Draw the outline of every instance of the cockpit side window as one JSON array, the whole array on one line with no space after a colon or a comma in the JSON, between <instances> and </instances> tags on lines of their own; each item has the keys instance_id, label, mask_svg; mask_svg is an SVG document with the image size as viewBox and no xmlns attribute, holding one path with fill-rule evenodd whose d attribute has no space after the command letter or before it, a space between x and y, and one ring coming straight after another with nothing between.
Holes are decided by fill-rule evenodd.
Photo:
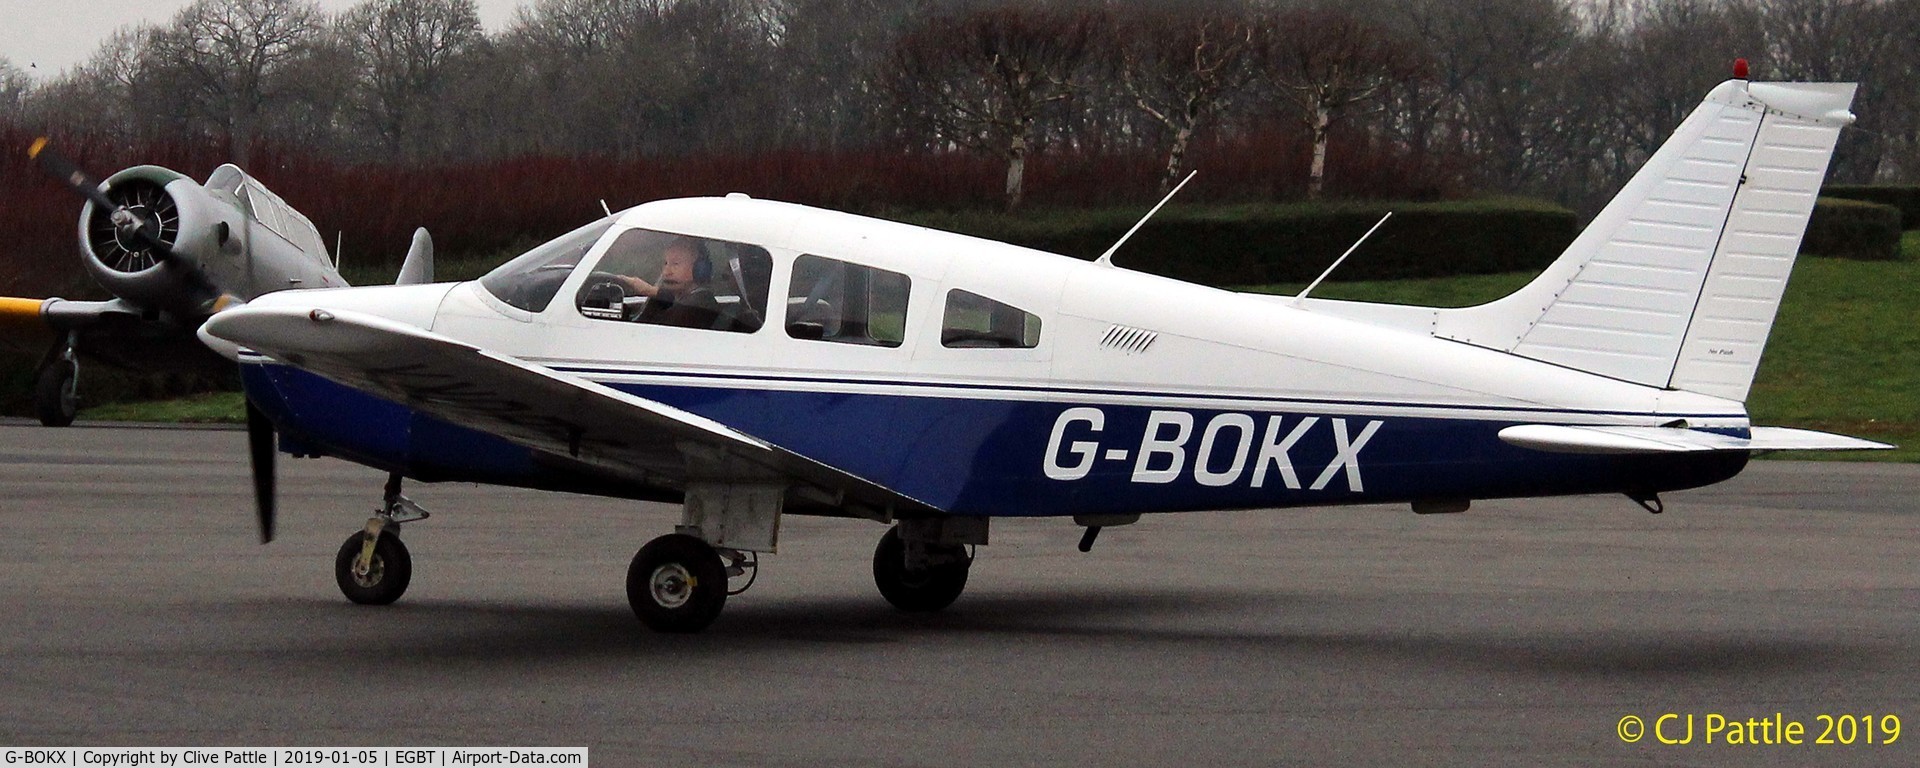
<instances>
[{"instance_id":1,"label":"cockpit side window","mask_svg":"<svg viewBox=\"0 0 1920 768\"><path fill-rule=\"evenodd\" d=\"M904 342L906 314L911 280L904 274L813 255L802 255L795 260L787 307L787 333L795 338L898 348Z\"/></svg>"},{"instance_id":2,"label":"cockpit side window","mask_svg":"<svg viewBox=\"0 0 1920 768\"><path fill-rule=\"evenodd\" d=\"M757 331L763 323L773 264L769 253L760 246L633 228L619 235L581 286L575 302L582 316L595 319L747 333Z\"/></svg>"},{"instance_id":3,"label":"cockpit side window","mask_svg":"<svg viewBox=\"0 0 1920 768\"><path fill-rule=\"evenodd\" d=\"M610 216L586 225L539 246L489 272L480 279L481 285L504 303L534 313L543 312L581 259L615 222Z\"/></svg>"},{"instance_id":4,"label":"cockpit side window","mask_svg":"<svg viewBox=\"0 0 1920 768\"><path fill-rule=\"evenodd\" d=\"M941 345L951 348L1035 348L1039 343L1041 322L1038 316L1007 304L960 289L953 289L948 292L941 332Z\"/></svg>"}]
</instances>

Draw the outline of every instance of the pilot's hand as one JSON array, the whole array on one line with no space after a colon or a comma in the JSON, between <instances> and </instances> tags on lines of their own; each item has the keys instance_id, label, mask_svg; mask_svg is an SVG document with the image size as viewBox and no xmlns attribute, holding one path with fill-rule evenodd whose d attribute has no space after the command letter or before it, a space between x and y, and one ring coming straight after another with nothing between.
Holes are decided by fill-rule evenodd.
<instances>
[{"instance_id":1,"label":"pilot's hand","mask_svg":"<svg viewBox=\"0 0 1920 768\"><path fill-rule=\"evenodd\" d=\"M659 289L654 285L640 278L607 272L595 272L591 277L593 281L608 281L620 284L629 295L637 296L650 297L657 295Z\"/></svg>"}]
</instances>

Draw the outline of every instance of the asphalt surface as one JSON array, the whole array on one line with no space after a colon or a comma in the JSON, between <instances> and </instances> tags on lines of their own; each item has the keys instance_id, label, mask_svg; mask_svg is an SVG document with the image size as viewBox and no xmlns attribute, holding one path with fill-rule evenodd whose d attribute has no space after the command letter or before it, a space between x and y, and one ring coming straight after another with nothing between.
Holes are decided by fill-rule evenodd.
<instances>
[{"instance_id":1,"label":"asphalt surface","mask_svg":"<svg viewBox=\"0 0 1920 768\"><path fill-rule=\"evenodd\" d=\"M332 554L375 506L383 476L336 460L281 460L281 539L260 547L252 527L242 432L0 425L0 744L11 746L589 746L595 765L995 766L1040 765L1515 764L1920 765L1920 466L1765 461L1716 488L1672 495L1658 517L1617 496L1479 503L1467 514L1425 517L1388 507L1170 515L1107 531L1091 555L1073 549L1080 531L1065 521L998 521L959 603L935 617L894 613L871 586L869 563L879 524L789 517L757 583L705 635L669 638L644 631L626 608L622 580L631 553L678 519L667 506L461 485L411 487L410 495L437 514L404 532L416 562L412 590L394 607L351 606L333 586ZM1805 725L1804 745L1705 744L1709 713L1739 721L1775 715ZM1876 742L1886 740L1889 713L1909 728L1894 744L1814 745L1830 717L1872 715ZM1693 743L1662 746L1650 725L1663 714L1695 716ZM1623 743L1615 728L1629 714L1649 724L1639 743ZM1659 733L1686 735L1678 718Z\"/></svg>"}]
</instances>

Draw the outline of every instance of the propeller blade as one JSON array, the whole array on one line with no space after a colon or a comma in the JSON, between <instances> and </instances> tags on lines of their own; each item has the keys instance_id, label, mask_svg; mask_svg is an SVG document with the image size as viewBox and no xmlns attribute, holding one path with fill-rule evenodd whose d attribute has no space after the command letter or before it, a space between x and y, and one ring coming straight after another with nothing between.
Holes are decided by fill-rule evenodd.
<instances>
[{"instance_id":1,"label":"propeller blade","mask_svg":"<svg viewBox=\"0 0 1920 768\"><path fill-rule=\"evenodd\" d=\"M99 188L99 183L70 160L49 147L50 141L47 137L39 137L28 148L29 159L36 161L43 170L75 192L92 201L97 206L109 211L117 209L120 205L106 196Z\"/></svg>"},{"instance_id":2,"label":"propeller blade","mask_svg":"<svg viewBox=\"0 0 1920 768\"><path fill-rule=\"evenodd\" d=\"M275 437L272 424L265 414L249 402L247 408L247 420L248 442L261 542L268 543L275 537Z\"/></svg>"},{"instance_id":3,"label":"propeller blade","mask_svg":"<svg viewBox=\"0 0 1920 768\"><path fill-rule=\"evenodd\" d=\"M121 228L143 241L162 259L171 259L174 255L170 246L161 239L158 222L139 217L126 210L127 206L115 201L100 189L100 183L70 160L51 148L49 138L43 136L36 139L27 150L29 158L37 162L43 170L73 191L92 202L100 210L107 213L116 227Z\"/></svg>"}]
</instances>

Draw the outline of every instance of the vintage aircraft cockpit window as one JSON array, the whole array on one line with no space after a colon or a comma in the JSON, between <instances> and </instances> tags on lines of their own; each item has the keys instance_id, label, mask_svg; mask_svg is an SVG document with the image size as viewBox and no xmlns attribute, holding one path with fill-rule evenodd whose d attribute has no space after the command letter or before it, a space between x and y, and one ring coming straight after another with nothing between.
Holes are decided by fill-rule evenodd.
<instances>
[{"instance_id":1,"label":"vintage aircraft cockpit window","mask_svg":"<svg viewBox=\"0 0 1920 768\"><path fill-rule=\"evenodd\" d=\"M948 292L941 334L941 345L951 348L1032 348L1038 345L1041 323L1038 316L1007 304L963 290L955 289Z\"/></svg>"},{"instance_id":2,"label":"vintage aircraft cockpit window","mask_svg":"<svg viewBox=\"0 0 1920 768\"><path fill-rule=\"evenodd\" d=\"M801 255L795 262L788 300L786 329L793 338L890 347L902 345L911 280L904 274L812 255Z\"/></svg>"},{"instance_id":3,"label":"vintage aircraft cockpit window","mask_svg":"<svg viewBox=\"0 0 1920 768\"><path fill-rule=\"evenodd\" d=\"M586 225L539 246L489 272L480 279L481 285L501 301L523 310L537 313L545 310L560 287L586 253L614 223L614 218L607 217Z\"/></svg>"},{"instance_id":4,"label":"vintage aircraft cockpit window","mask_svg":"<svg viewBox=\"0 0 1920 768\"><path fill-rule=\"evenodd\" d=\"M769 253L760 246L633 228L618 236L584 282L575 300L580 313L588 318L748 333L762 327L773 265Z\"/></svg>"}]
</instances>

